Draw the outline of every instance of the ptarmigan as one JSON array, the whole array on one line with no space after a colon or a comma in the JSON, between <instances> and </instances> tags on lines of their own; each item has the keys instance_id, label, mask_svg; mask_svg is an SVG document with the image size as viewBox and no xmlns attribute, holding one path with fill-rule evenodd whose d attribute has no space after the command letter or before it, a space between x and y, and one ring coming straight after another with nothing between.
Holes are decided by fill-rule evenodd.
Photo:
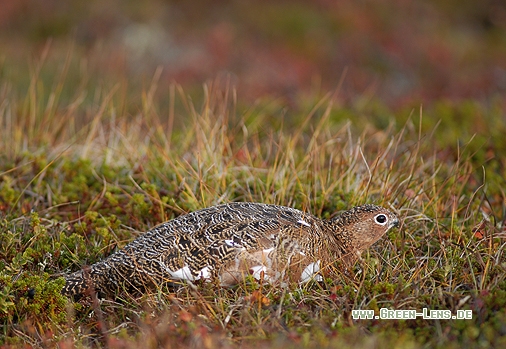
<instances>
[{"instance_id":1,"label":"ptarmigan","mask_svg":"<svg viewBox=\"0 0 506 349\"><path fill-rule=\"evenodd\" d=\"M352 208L329 220L322 220L308 213L287 207L257 203L229 203L203 209L187 214L157 226L102 261L66 276L66 283L61 293L68 296L80 296L93 291L103 295L110 295L122 289L130 292L141 291L168 283L184 280L189 282L201 279L216 280L223 286L233 285L249 275L267 282L282 280L296 280L303 283L313 279L319 281L323 270L338 260L342 260L346 265L355 261L362 252L378 240L391 228L399 225L399 220L395 214L384 208L370 204Z\"/></svg>"}]
</instances>

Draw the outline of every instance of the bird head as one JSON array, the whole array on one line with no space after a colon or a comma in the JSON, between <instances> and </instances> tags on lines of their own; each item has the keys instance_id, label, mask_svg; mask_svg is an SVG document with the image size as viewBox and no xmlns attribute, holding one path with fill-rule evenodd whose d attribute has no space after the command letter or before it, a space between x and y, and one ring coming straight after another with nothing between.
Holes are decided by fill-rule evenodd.
<instances>
[{"instance_id":1,"label":"bird head","mask_svg":"<svg viewBox=\"0 0 506 349\"><path fill-rule=\"evenodd\" d=\"M346 234L350 244L355 251L359 253L365 250L377 241L391 228L399 226L399 220L396 214L380 206L365 204L367 205L358 206L344 212L335 218L333 223L338 225Z\"/></svg>"}]
</instances>

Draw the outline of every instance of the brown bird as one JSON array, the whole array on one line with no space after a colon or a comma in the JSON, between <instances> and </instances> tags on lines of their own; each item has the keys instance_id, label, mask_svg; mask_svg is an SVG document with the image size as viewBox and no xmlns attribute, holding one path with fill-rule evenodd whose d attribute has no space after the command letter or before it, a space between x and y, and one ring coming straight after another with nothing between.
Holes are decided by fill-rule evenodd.
<instances>
[{"instance_id":1,"label":"brown bird","mask_svg":"<svg viewBox=\"0 0 506 349\"><path fill-rule=\"evenodd\" d=\"M155 227L104 260L64 277L67 282L61 292L68 296L81 296L93 291L103 295L110 295L122 289L132 292L139 291L184 280L190 282L201 279L216 280L223 286L233 285L248 275L271 283L283 280L296 280L303 283L312 280L321 281L323 270L338 260L348 265L354 262L360 254L378 240L391 228L399 225L399 220L395 214L384 208L370 204L352 208L329 220L322 220L308 213L288 207L256 203L229 203L203 209L184 215Z\"/></svg>"}]
</instances>

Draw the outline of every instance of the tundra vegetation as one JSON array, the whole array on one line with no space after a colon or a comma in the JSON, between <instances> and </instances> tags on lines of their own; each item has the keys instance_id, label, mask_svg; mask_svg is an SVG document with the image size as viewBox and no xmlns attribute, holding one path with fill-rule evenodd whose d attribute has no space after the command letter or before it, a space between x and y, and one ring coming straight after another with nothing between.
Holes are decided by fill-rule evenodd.
<instances>
[{"instance_id":1,"label":"tundra vegetation","mask_svg":"<svg viewBox=\"0 0 506 349\"><path fill-rule=\"evenodd\" d=\"M231 2L227 10L171 1L170 23L179 23L177 34L191 33L175 43L179 52L200 53L195 47L205 48L204 57L161 55L175 60L157 62L157 52L165 47L144 42L150 61L127 41L123 52L119 45L121 17L153 24L148 19L163 14L161 0L126 4L120 19L107 11L101 1L90 0L84 8L75 0L62 7L56 2L5 5L0 17L0 269L0 348L77 348L419 348L506 347L506 115L504 65L506 31L499 1L490 14L481 3L463 5L456 1L388 4L366 1L375 11L349 1L337 12L328 1L315 1L320 5L286 2L263 2L253 11L245 11L241 2ZM114 299L68 299L62 296L63 275L99 261L158 224L196 209L232 201L250 201L292 206L326 219L357 204L372 203L394 210L402 220L399 228L391 230L346 271L336 267L323 281L279 287L248 278L234 287L219 287L211 282L197 282ZM353 319L352 310L372 310L379 316L382 310L449 310L453 316L471 310L473 319ZM130 35L155 30L147 26L126 26ZM225 70L227 61L235 74L210 74L206 69ZM340 43L338 54L321 42ZM314 78L314 65L321 67L322 79ZM371 71L379 71L376 84L369 79ZM83 19L69 39L72 25ZM175 72L184 62L193 65Z\"/></svg>"}]
</instances>

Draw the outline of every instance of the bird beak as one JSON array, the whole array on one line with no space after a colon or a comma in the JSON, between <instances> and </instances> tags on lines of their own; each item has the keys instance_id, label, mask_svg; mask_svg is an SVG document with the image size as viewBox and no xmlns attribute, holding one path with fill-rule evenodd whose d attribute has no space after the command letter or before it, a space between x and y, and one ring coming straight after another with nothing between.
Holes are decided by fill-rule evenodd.
<instances>
[{"instance_id":1,"label":"bird beak","mask_svg":"<svg viewBox=\"0 0 506 349\"><path fill-rule=\"evenodd\" d=\"M399 219L395 219L393 222L392 220L391 227L396 227L397 229L400 225L400 223Z\"/></svg>"}]
</instances>

